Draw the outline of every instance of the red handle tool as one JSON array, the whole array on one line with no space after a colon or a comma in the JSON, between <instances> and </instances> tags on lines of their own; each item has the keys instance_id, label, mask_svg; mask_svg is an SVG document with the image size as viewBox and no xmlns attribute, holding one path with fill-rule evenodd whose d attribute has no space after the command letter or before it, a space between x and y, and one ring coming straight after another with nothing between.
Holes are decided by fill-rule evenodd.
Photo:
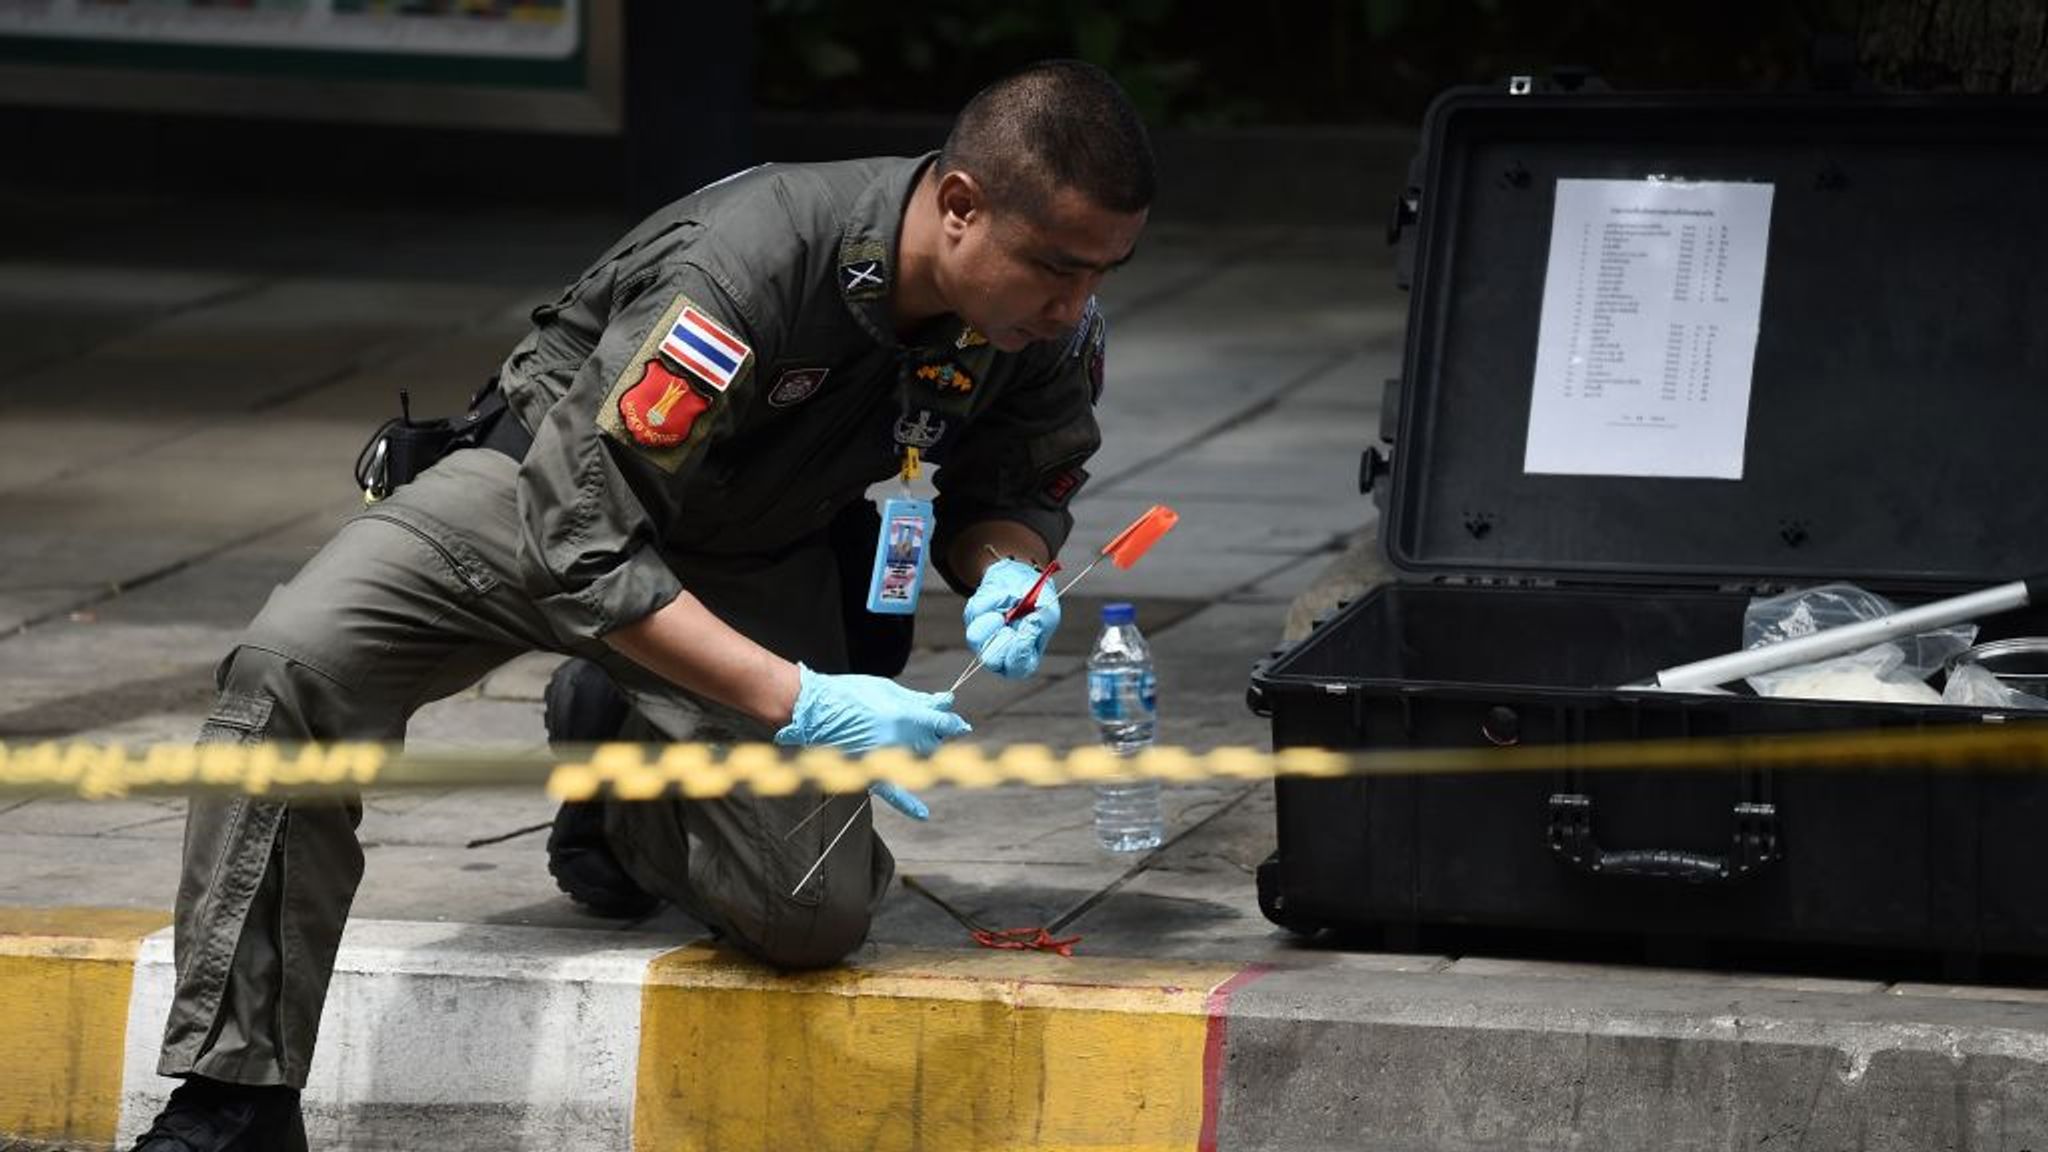
<instances>
[{"instance_id":1,"label":"red handle tool","mask_svg":"<svg viewBox=\"0 0 2048 1152\"><path fill-rule=\"evenodd\" d=\"M1050 560L1024 596L1010 609L1005 612L1003 619L1005 624L1015 623L1034 609L1037 597L1049 578L1062 568L1057 560Z\"/></svg>"}]
</instances>

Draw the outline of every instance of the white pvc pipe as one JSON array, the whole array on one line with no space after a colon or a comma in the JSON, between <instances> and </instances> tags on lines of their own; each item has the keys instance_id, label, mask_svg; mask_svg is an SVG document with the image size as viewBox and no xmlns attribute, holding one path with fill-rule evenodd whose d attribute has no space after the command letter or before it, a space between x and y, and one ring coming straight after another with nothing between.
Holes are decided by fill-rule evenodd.
<instances>
[{"instance_id":1,"label":"white pvc pipe","mask_svg":"<svg viewBox=\"0 0 2048 1152\"><path fill-rule=\"evenodd\" d=\"M1853 651L1898 638L2029 605L2028 581L2019 581L1931 603L1870 620L1829 629L1797 638L1674 667L1658 672L1653 680L1657 687L1676 690L1708 688Z\"/></svg>"}]
</instances>

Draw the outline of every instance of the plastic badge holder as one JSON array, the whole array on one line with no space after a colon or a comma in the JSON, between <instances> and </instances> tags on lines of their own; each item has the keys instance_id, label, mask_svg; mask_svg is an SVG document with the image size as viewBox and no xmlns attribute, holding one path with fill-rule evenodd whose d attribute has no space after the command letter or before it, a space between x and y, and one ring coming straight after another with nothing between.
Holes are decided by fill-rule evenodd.
<instances>
[{"instance_id":1,"label":"plastic badge holder","mask_svg":"<svg viewBox=\"0 0 2048 1152\"><path fill-rule=\"evenodd\" d=\"M915 612L921 588L934 518L932 504L922 499L899 497L888 500L884 506L866 606L871 613L906 616Z\"/></svg>"}]
</instances>

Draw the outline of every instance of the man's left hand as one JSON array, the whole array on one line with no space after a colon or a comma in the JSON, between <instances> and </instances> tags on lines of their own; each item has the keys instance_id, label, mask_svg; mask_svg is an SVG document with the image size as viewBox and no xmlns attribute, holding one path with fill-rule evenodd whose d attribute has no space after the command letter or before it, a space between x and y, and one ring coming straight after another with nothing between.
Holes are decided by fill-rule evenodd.
<instances>
[{"instance_id":1,"label":"man's left hand","mask_svg":"<svg viewBox=\"0 0 2048 1152\"><path fill-rule=\"evenodd\" d=\"M1041 575L1039 570L1021 561L1005 559L990 565L973 595L967 600L963 614L967 641L987 667L1005 678L1020 679L1036 674L1044 651L1062 618L1055 581L1047 580L1039 590L1033 609L1007 624L1003 617L1021 601Z\"/></svg>"}]
</instances>

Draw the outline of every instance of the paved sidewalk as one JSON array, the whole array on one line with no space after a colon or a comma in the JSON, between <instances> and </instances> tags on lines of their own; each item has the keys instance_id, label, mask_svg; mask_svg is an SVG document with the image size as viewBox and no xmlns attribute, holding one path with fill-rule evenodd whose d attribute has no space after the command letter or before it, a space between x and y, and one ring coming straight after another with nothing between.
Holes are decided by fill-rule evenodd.
<instances>
[{"instance_id":1,"label":"paved sidewalk","mask_svg":"<svg viewBox=\"0 0 2048 1152\"><path fill-rule=\"evenodd\" d=\"M930 824L881 818L901 871L969 915L999 927L1056 924L1083 937L1076 959L985 953L928 898L899 889L848 973L783 980L696 945L699 929L672 911L624 925L584 917L552 889L540 850L547 800L518 790L371 795L363 832L369 862L307 1105L317 1144L332 1147L911 1147L1312 1148L1356 1146L1363 1131L1398 1149L1751 1147L1802 1135L1810 1148L2048 1147L2048 993L1614 968L1484 957L1388 955L1303 946L1258 915L1251 871L1273 846L1271 788L1218 785L1169 789L1170 845L1141 859L1096 850L1085 790L929 791ZM248 619L357 503L348 465L404 387L418 412L452 412L517 337L526 317L627 222L593 214L0 197L0 739L190 740L210 702L210 669ZM1172 502L1182 525L1132 572L1101 568L1073 601L1042 676L1022 686L979 675L960 695L978 741L1089 742L1080 663L1104 599L1133 599L1160 660L1163 741L1198 748L1268 744L1267 724L1243 705L1249 666L1367 560L1352 546L1371 513L1355 489L1358 452L1375 432L1381 381L1398 370L1404 305L1373 231L1161 228L1104 292L1113 329L1103 451L1077 510L1076 546L1095 547L1151 502ZM92 1145L133 1130L169 1085L150 1074L169 979L168 912L176 880L181 802L82 803L0 801L0 908L117 910L0 914L0 1026L84 1036L65 1072L0 1063L0 1134ZM419 715L417 744L531 746L541 741L538 699L554 658L531 656ZM965 664L956 597L929 591L908 684L941 687Z\"/></svg>"}]
</instances>

